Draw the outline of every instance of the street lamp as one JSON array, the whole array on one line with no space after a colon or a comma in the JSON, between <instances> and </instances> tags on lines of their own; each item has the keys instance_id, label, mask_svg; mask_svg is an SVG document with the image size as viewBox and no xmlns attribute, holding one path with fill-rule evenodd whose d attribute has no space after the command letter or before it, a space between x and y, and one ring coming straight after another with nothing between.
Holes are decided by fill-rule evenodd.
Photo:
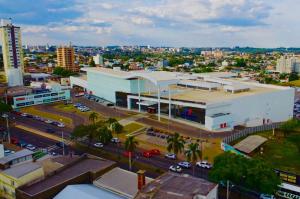
<instances>
[{"instance_id":1,"label":"street lamp","mask_svg":"<svg viewBox=\"0 0 300 199\"><path fill-rule=\"evenodd\" d=\"M61 133L62 139L62 144L63 156L65 156L65 149L63 148L65 148L64 144L65 146L64 141L64 134L63 129ZM62 123L62 119L60 119L61 124Z\"/></svg>"},{"instance_id":2,"label":"street lamp","mask_svg":"<svg viewBox=\"0 0 300 199\"><path fill-rule=\"evenodd\" d=\"M11 141L10 135L9 124L8 117L10 117L6 114L3 114L2 117L6 119L7 134L8 136L8 142L10 145Z\"/></svg>"}]
</instances>

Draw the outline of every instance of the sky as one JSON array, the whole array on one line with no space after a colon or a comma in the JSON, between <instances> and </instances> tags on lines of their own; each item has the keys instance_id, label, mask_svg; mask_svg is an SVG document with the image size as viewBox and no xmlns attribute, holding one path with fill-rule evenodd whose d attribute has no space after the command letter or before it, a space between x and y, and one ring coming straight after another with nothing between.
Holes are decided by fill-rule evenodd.
<instances>
[{"instance_id":1,"label":"sky","mask_svg":"<svg viewBox=\"0 0 300 199\"><path fill-rule=\"evenodd\" d=\"M227 47L240 46L263 47L300 47L300 27L299 23L300 13L300 0L0 0L0 18L12 18L13 23L21 27L23 44L36 45L62 45L71 42L76 45L91 45L96 46L119 45L140 45L186 47Z\"/></svg>"}]
</instances>

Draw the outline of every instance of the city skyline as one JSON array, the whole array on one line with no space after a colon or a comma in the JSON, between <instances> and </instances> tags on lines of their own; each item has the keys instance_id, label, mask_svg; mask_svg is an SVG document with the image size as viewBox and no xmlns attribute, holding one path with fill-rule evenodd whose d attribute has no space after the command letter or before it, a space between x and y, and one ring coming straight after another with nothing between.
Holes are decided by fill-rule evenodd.
<instances>
[{"instance_id":1,"label":"city skyline","mask_svg":"<svg viewBox=\"0 0 300 199\"><path fill-rule=\"evenodd\" d=\"M146 1L128 0L124 1L116 0L111 1L79 0L69 0L65 1L47 0L35 2L31 1L18 0L13 2L0 0L0 18L12 18L14 23L22 28L23 44L33 45L50 43L55 45L66 44L70 41L76 45L95 45L99 46L112 45L140 45L186 47L217 47L224 46L228 47L239 46L268 47L300 47L300 40L297 35L300 27L293 25L297 23L295 15L299 7L295 0L291 0L266 2L258 0L251 1L247 0L226 1L214 0L207 1L203 0L185 0L178 2L167 0Z\"/></svg>"}]
</instances>

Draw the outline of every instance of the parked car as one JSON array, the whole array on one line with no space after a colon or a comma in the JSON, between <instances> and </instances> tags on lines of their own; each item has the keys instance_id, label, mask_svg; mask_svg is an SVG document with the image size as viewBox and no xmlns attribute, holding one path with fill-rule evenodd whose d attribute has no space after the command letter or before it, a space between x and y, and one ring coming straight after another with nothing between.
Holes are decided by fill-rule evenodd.
<instances>
[{"instance_id":1,"label":"parked car","mask_svg":"<svg viewBox=\"0 0 300 199\"><path fill-rule=\"evenodd\" d=\"M169 170L173 172L180 173L182 172L182 168L180 166L176 165L171 165L169 168Z\"/></svg>"},{"instance_id":2,"label":"parked car","mask_svg":"<svg viewBox=\"0 0 300 199\"><path fill-rule=\"evenodd\" d=\"M64 123L59 122L57 125L57 126L61 128L65 127Z\"/></svg>"},{"instance_id":3,"label":"parked car","mask_svg":"<svg viewBox=\"0 0 300 199\"><path fill-rule=\"evenodd\" d=\"M132 152L128 151L124 151L123 155L126 157L130 157L129 156L131 152L131 156L132 158L136 155Z\"/></svg>"},{"instance_id":4,"label":"parked car","mask_svg":"<svg viewBox=\"0 0 300 199\"><path fill-rule=\"evenodd\" d=\"M22 115L22 113L17 111L12 111L12 113L18 115Z\"/></svg>"},{"instance_id":5,"label":"parked car","mask_svg":"<svg viewBox=\"0 0 300 199\"><path fill-rule=\"evenodd\" d=\"M78 107L82 106L82 104L80 103L75 103L73 106L77 108Z\"/></svg>"},{"instance_id":6,"label":"parked car","mask_svg":"<svg viewBox=\"0 0 300 199\"><path fill-rule=\"evenodd\" d=\"M176 158L176 154L171 153L167 153L166 155L165 153L165 158L171 159L175 160Z\"/></svg>"},{"instance_id":7,"label":"parked car","mask_svg":"<svg viewBox=\"0 0 300 199\"><path fill-rule=\"evenodd\" d=\"M61 148L64 148L62 147L66 145L62 142L57 142L55 145Z\"/></svg>"},{"instance_id":8,"label":"parked car","mask_svg":"<svg viewBox=\"0 0 300 199\"><path fill-rule=\"evenodd\" d=\"M27 143L21 140L20 139L17 145L21 147L21 148L26 147Z\"/></svg>"},{"instance_id":9,"label":"parked car","mask_svg":"<svg viewBox=\"0 0 300 199\"><path fill-rule=\"evenodd\" d=\"M153 156L150 151L144 151L143 153L143 157L150 158Z\"/></svg>"},{"instance_id":10,"label":"parked car","mask_svg":"<svg viewBox=\"0 0 300 199\"><path fill-rule=\"evenodd\" d=\"M111 139L111 142L114 143L120 143L120 142L119 138L114 137L114 138Z\"/></svg>"},{"instance_id":11,"label":"parked car","mask_svg":"<svg viewBox=\"0 0 300 199\"><path fill-rule=\"evenodd\" d=\"M23 117L27 117L29 115L26 113L21 113L22 118Z\"/></svg>"},{"instance_id":12,"label":"parked car","mask_svg":"<svg viewBox=\"0 0 300 199\"><path fill-rule=\"evenodd\" d=\"M27 144L26 147L26 149L28 149L32 151L33 151L37 148L31 144Z\"/></svg>"},{"instance_id":13,"label":"parked car","mask_svg":"<svg viewBox=\"0 0 300 199\"><path fill-rule=\"evenodd\" d=\"M154 149L150 150L150 153L153 155L160 155L161 154L159 150L157 149Z\"/></svg>"},{"instance_id":14,"label":"parked car","mask_svg":"<svg viewBox=\"0 0 300 199\"><path fill-rule=\"evenodd\" d=\"M184 162L179 162L178 165L183 168L188 168L186 169L191 168L191 163L186 161L182 161Z\"/></svg>"},{"instance_id":15,"label":"parked car","mask_svg":"<svg viewBox=\"0 0 300 199\"><path fill-rule=\"evenodd\" d=\"M48 120L43 121L48 124L52 124L54 122L52 120L46 119Z\"/></svg>"},{"instance_id":16,"label":"parked car","mask_svg":"<svg viewBox=\"0 0 300 199\"><path fill-rule=\"evenodd\" d=\"M275 199L274 195L264 194L260 194L260 197L258 198L263 199Z\"/></svg>"},{"instance_id":17,"label":"parked car","mask_svg":"<svg viewBox=\"0 0 300 199\"><path fill-rule=\"evenodd\" d=\"M17 145L19 143L19 139L15 137L11 137L11 143Z\"/></svg>"},{"instance_id":18,"label":"parked car","mask_svg":"<svg viewBox=\"0 0 300 199\"><path fill-rule=\"evenodd\" d=\"M95 142L94 147L98 148L102 148L104 145L101 143L96 143Z\"/></svg>"},{"instance_id":19,"label":"parked car","mask_svg":"<svg viewBox=\"0 0 300 199\"><path fill-rule=\"evenodd\" d=\"M197 166L201 168L205 168L209 169L212 168L212 165L206 161L201 161L203 162L200 161L196 163L196 167Z\"/></svg>"}]
</instances>

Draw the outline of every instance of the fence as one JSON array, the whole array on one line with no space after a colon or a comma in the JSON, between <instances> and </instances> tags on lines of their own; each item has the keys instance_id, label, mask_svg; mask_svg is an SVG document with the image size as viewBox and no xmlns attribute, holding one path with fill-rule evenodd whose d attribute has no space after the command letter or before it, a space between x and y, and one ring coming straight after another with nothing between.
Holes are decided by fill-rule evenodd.
<instances>
[{"instance_id":1,"label":"fence","mask_svg":"<svg viewBox=\"0 0 300 199\"><path fill-rule=\"evenodd\" d=\"M242 137L244 137L257 132L270 130L278 128L281 124L282 123L274 123L270 124L264 125L253 127L251 127L235 132L231 135L224 138L222 142L228 144L229 144L234 141Z\"/></svg>"}]
</instances>

